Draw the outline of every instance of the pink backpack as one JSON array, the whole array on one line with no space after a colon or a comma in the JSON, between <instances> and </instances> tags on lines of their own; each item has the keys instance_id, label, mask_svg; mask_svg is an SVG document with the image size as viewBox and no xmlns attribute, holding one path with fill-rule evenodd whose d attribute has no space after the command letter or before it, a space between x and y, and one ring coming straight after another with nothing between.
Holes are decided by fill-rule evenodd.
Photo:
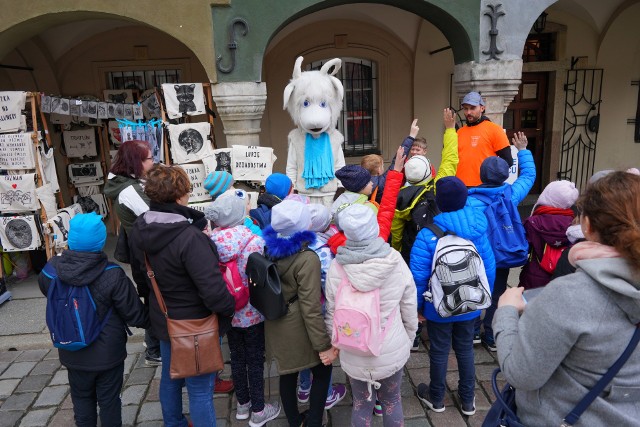
<instances>
[{"instance_id":1,"label":"pink backpack","mask_svg":"<svg viewBox=\"0 0 640 427\"><path fill-rule=\"evenodd\" d=\"M394 310L387 320L383 328L380 310L380 294L379 289L367 292L361 292L352 287L342 266L336 262L334 262L342 279L336 294L333 322L332 344L341 350L364 356L376 356L380 355L385 336L388 330L387 325L391 326L398 310Z\"/></svg>"},{"instance_id":2,"label":"pink backpack","mask_svg":"<svg viewBox=\"0 0 640 427\"><path fill-rule=\"evenodd\" d=\"M237 261L235 258L227 262L219 262L219 267L225 283L229 292L235 298L235 312L246 306L249 300L249 288L243 285L241 276L237 265Z\"/></svg>"}]
</instances>

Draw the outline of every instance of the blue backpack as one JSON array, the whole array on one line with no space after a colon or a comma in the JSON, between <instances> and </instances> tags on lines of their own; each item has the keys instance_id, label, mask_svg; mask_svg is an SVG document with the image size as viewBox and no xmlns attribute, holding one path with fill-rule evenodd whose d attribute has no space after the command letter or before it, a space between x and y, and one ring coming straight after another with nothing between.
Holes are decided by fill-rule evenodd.
<instances>
[{"instance_id":1,"label":"blue backpack","mask_svg":"<svg viewBox=\"0 0 640 427\"><path fill-rule=\"evenodd\" d=\"M111 307L101 320L99 319L95 303L88 286L72 286L61 281L52 265L48 262L41 272L51 279L47 295L46 321L54 347L70 351L75 351L85 348L94 342L100 334L109 319L112 312ZM109 263L104 271L115 268L119 268L118 264Z\"/></svg>"},{"instance_id":2,"label":"blue backpack","mask_svg":"<svg viewBox=\"0 0 640 427\"><path fill-rule=\"evenodd\" d=\"M497 268L510 268L524 265L528 258L528 253L529 245L526 237L524 228L518 211L511 199L512 188L508 184L504 192L492 199L491 197L483 194L474 193L470 195L488 204L484 212L488 222L488 238L494 253Z\"/></svg>"}]
</instances>

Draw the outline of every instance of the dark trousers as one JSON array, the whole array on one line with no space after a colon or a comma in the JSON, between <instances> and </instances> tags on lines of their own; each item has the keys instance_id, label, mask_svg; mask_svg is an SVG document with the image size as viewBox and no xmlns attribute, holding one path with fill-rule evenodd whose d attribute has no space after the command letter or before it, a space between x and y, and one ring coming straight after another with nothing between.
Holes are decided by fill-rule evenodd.
<instances>
[{"instance_id":1,"label":"dark trousers","mask_svg":"<svg viewBox=\"0 0 640 427\"><path fill-rule=\"evenodd\" d=\"M160 342L155 336L150 329L146 329L144 339L146 346L146 356L156 357L160 357Z\"/></svg>"},{"instance_id":2,"label":"dark trousers","mask_svg":"<svg viewBox=\"0 0 640 427\"><path fill-rule=\"evenodd\" d=\"M115 367L105 371L94 372L68 369L68 376L76 426L81 427L97 427L97 404L99 407L99 414L102 427L116 427L122 425L121 404L120 394L123 383L124 361Z\"/></svg>"},{"instance_id":3,"label":"dark trousers","mask_svg":"<svg viewBox=\"0 0 640 427\"><path fill-rule=\"evenodd\" d=\"M303 420L305 421L305 427L320 427L322 423L323 414L327 396L327 391L331 379L332 365L326 366L321 363L311 368L313 379L310 393L309 408L306 417L298 412L297 392L298 372L282 375L280 377L280 392L282 404L290 427L299 427Z\"/></svg>"},{"instance_id":4,"label":"dark trousers","mask_svg":"<svg viewBox=\"0 0 640 427\"><path fill-rule=\"evenodd\" d=\"M232 327L227 334L231 358L231 367L236 396L239 404L245 404L251 401L252 405L252 412L261 412L264 408L264 359L265 347L264 322L245 328Z\"/></svg>"},{"instance_id":5,"label":"dark trousers","mask_svg":"<svg viewBox=\"0 0 640 427\"><path fill-rule=\"evenodd\" d=\"M491 306L486 309L485 312L484 319L476 318L475 330L479 334L481 325L484 325L484 332L486 337L493 339L492 323L499 299L505 291L507 287L508 278L510 270L509 268L497 268L495 277L494 286L492 292L492 301Z\"/></svg>"}]
</instances>

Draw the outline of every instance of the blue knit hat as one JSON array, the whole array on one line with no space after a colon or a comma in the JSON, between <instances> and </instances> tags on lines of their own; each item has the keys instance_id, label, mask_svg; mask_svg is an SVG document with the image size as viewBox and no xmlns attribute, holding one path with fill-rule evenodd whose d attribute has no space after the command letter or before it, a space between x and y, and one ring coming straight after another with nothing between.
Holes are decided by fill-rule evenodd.
<instances>
[{"instance_id":1,"label":"blue knit hat","mask_svg":"<svg viewBox=\"0 0 640 427\"><path fill-rule=\"evenodd\" d=\"M468 189L460 179L454 176L448 176L442 178L436 182L436 203L441 212L450 212L462 209L465 205L468 194Z\"/></svg>"},{"instance_id":2,"label":"blue knit hat","mask_svg":"<svg viewBox=\"0 0 640 427\"><path fill-rule=\"evenodd\" d=\"M371 175L369 171L358 165L346 165L335 172L335 176L339 179L345 189L349 191L357 193L367 186L371 180Z\"/></svg>"},{"instance_id":3,"label":"blue knit hat","mask_svg":"<svg viewBox=\"0 0 640 427\"><path fill-rule=\"evenodd\" d=\"M107 235L105 226L102 220L102 217L94 212L83 214L76 214L70 221L70 228L68 234L68 246L70 250L84 252L101 252L105 244Z\"/></svg>"},{"instance_id":4,"label":"blue knit hat","mask_svg":"<svg viewBox=\"0 0 640 427\"><path fill-rule=\"evenodd\" d=\"M480 177L483 184L494 185L502 185L509 176L509 165L505 160L497 156L490 156L483 161L480 168Z\"/></svg>"},{"instance_id":5,"label":"blue knit hat","mask_svg":"<svg viewBox=\"0 0 640 427\"><path fill-rule=\"evenodd\" d=\"M234 182L233 178L231 174L225 171L215 171L208 174L205 179L203 184L206 190L209 191L210 196L214 199L216 198L227 190L232 186Z\"/></svg>"},{"instance_id":6,"label":"blue knit hat","mask_svg":"<svg viewBox=\"0 0 640 427\"><path fill-rule=\"evenodd\" d=\"M288 195L291 189L292 183L290 179L285 174L279 173L272 173L267 179L265 183L265 189L266 193L272 194L282 200Z\"/></svg>"}]
</instances>

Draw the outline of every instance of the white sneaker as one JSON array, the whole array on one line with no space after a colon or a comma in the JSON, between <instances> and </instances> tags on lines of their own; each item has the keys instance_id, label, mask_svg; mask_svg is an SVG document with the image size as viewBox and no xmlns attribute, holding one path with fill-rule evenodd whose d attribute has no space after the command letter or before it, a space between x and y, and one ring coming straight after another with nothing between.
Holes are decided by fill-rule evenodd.
<instances>
[{"instance_id":1,"label":"white sneaker","mask_svg":"<svg viewBox=\"0 0 640 427\"><path fill-rule=\"evenodd\" d=\"M236 419L239 420L244 420L248 419L251 413L251 403L250 401L245 404L239 404L238 402L237 408Z\"/></svg>"},{"instance_id":2,"label":"white sneaker","mask_svg":"<svg viewBox=\"0 0 640 427\"><path fill-rule=\"evenodd\" d=\"M249 422L249 427L260 427L267 423L267 422L277 418L280 412L281 408L278 402L272 404L266 403L262 412L254 412L251 414L251 418Z\"/></svg>"}]
</instances>

